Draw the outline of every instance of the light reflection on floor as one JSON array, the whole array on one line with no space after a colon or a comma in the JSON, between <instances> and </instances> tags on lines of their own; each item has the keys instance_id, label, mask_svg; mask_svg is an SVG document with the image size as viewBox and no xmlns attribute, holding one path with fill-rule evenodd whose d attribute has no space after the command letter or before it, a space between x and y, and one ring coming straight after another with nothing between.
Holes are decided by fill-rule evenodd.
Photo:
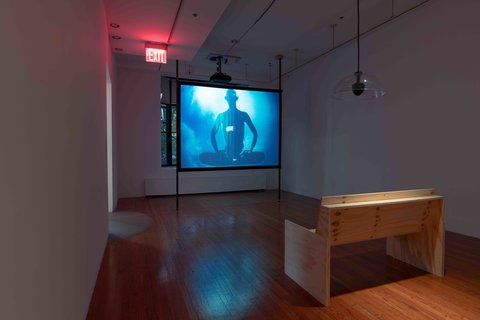
<instances>
[{"instance_id":1,"label":"light reflection on floor","mask_svg":"<svg viewBox=\"0 0 480 320\"><path fill-rule=\"evenodd\" d=\"M238 265L231 265L229 260L218 256L217 252L210 250L202 250L199 252L189 278L192 292L194 297L198 300L197 304L206 316L216 318L230 316L241 317L254 308L255 301L261 291L263 286L259 278L255 276L255 271L260 269L254 256L250 255L248 248L238 247L224 254L237 254L243 257L236 259L242 262Z\"/></svg>"},{"instance_id":2,"label":"light reflection on floor","mask_svg":"<svg viewBox=\"0 0 480 320\"><path fill-rule=\"evenodd\" d=\"M237 240L238 232L250 232L244 228L247 217L241 217L233 215L198 217L190 219L184 216L179 223L177 232L183 236L178 240L181 246L195 246L195 255L180 259L187 264L175 270L182 270L181 278L185 279L185 284L189 289L191 297L194 301L197 311L203 317L216 319L221 318L244 318L250 311L254 309L257 298L263 290L264 285L256 275L257 271L262 269L258 248L252 243ZM166 270L160 270L159 279L165 281L168 276ZM211 232L209 237L204 237L205 233ZM181 251L176 253L181 255Z\"/></svg>"}]
</instances>

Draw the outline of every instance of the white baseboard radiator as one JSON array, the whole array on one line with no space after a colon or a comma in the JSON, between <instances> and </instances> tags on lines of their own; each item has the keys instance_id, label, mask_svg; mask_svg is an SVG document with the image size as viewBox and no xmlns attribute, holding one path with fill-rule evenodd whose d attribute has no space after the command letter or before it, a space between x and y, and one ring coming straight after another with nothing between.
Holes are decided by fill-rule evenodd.
<instances>
[{"instance_id":1,"label":"white baseboard radiator","mask_svg":"<svg viewBox=\"0 0 480 320\"><path fill-rule=\"evenodd\" d=\"M244 173L240 172L183 172L179 173L179 194L209 193L252 190L261 190L266 189L267 178L265 173L254 172ZM156 178L145 178L145 196L166 195L174 195L176 187L175 175L172 176Z\"/></svg>"}]
</instances>

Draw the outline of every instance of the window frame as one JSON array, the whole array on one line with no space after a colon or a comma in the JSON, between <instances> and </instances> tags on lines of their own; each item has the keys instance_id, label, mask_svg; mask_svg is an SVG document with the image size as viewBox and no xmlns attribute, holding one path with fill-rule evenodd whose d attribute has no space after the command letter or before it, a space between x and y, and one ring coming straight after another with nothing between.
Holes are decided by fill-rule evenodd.
<instances>
[{"instance_id":1,"label":"window frame","mask_svg":"<svg viewBox=\"0 0 480 320\"><path fill-rule=\"evenodd\" d=\"M165 122L166 130L164 131L162 118L161 120L161 143L163 140L163 136L165 133L166 140L165 138L166 144L165 148L166 154L166 163L164 163L162 159L161 167L171 167L176 166L177 161L173 162L173 134L177 135L177 127L174 133L173 130L172 113L173 114L172 110L175 109L175 114L177 117L177 107L176 103L172 103L172 79L169 79L169 102L165 103L161 102L161 117L163 109L165 109ZM160 151L163 152L163 144ZM177 151L175 147L175 158ZM173 121L176 121L176 117L175 118Z\"/></svg>"},{"instance_id":2,"label":"window frame","mask_svg":"<svg viewBox=\"0 0 480 320\"><path fill-rule=\"evenodd\" d=\"M161 140L163 143L163 135L165 135L165 139L166 145L164 150L162 145L162 151L165 150L166 152L166 163L164 163L162 158L162 167L167 167L176 166L176 160L174 164L173 158L174 154L173 153L174 148L173 143L173 137L178 132L173 131L172 112L174 108L176 113L176 104L172 104L162 103L161 106L162 109L165 109L165 124L166 130L163 129L164 124L162 120L161 136Z\"/></svg>"}]
</instances>

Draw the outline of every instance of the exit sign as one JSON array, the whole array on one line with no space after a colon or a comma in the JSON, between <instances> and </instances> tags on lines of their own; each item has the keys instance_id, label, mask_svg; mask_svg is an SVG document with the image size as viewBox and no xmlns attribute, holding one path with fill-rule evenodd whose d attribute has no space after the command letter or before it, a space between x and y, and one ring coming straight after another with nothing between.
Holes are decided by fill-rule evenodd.
<instances>
[{"instance_id":1,"label":"exit sign","mask_svg":"<svg viewBox=\"0 0 480 320\"><path fill-rule=\"evenodd\" d=\"M166 64L167 62L167 56L166 47L165 45L148 43L145 46L145 54L146 60L147 62L158 63Z\"/></svg>"}]
</instances>

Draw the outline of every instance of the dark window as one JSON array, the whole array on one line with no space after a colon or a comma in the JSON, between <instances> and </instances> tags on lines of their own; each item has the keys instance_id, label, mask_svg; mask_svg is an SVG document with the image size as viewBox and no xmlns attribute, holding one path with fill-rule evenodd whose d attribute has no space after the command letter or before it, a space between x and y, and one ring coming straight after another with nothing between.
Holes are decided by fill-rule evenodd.
<instances>
[{"instance_id":1,"label":"dark window","mask_svg":"<svg viewBox=\"0 0 480 320\"><path fill-rule=\"evenodd\" d=\"M161 104L161 146L162 166L172 166L176 165L176 137L177 139L176 131L176 105L168 104Z\"/></svg>"}]
</instances>

